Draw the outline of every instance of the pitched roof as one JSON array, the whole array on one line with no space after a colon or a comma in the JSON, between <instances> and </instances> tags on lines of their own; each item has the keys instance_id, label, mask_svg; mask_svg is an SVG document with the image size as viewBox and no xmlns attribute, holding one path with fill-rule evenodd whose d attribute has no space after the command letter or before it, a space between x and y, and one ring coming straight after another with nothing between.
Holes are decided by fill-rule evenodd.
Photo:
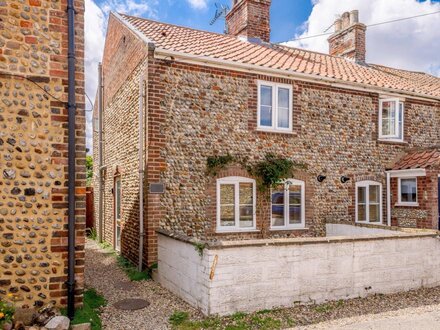
<instances>
[{"instance_id":1,"label":"pitched roof","mask_svg":"<svg viewBox=\"0 0 440 330\"><path fill-rule=\"evenodd\" d=\"M429 148L431 149L416 150L410 151L404 155L393 165L392 170L404 170L411 169L426 168L431 166L440 165L440 149Z\"/></svg>"},{"instance_id":2,"label":"pitched roof","mask_svg":"<svg viewBox=\"0 0 440 330\"><path fill-rule=\"evenodd\" d=\"M319 78L330 78L350 83L357 83L378 88L388 88L413 93L421 94L435 98L440 100L440 78L424 73L395 69L383 66L367 64L363 65L355 63L344 58L277 44L253 43L234 36L214 33L173 25L121 14L123 20L154 43L156 47L164 50L173 51L206 58L211 58L231 61L240 64L250 64L265 68L285 70L287 72L303 73L313 75Z\"/></svg>"}]
</instances>

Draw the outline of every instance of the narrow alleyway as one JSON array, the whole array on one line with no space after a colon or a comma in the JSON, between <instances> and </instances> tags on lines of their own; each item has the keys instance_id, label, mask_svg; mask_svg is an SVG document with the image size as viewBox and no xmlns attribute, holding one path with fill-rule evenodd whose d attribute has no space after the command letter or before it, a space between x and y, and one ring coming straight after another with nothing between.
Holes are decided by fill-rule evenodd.
<instances>
[{"instance_id":1,"label":"narrow alleyway","mask_svg":"<svg viewBox=\"0 0 440 330\"><path fill-rule=\"evenodd\" d=\"M174 311L188 311L193 317L199 315L197 311L153 281L130 282L127 276L118 266L115 256L108 251L101 249L95 241L88 240L86 244L86 258L85 275L86 287L95 289L104 296L108 303L103 309L101 316L104 329L115 330L151 330L169 329L168 319ZM114 304L126 298L139 298L147 300L150 304L147 308L133 311L120 310L115 308Z\"/></svg>"}]
</instances>

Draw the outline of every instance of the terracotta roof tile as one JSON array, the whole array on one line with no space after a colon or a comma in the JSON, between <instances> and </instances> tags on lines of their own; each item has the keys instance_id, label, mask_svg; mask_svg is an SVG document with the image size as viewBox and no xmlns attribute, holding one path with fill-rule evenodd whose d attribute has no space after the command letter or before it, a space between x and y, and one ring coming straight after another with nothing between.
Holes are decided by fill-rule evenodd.
<instances>
[{"instance_id":1,"label":"terracotta roof tile","mask_svg":"<svg viewBox=\"0 0 440 330\"><path fill-rule=\"evenodd\" d=\"M355 83L360 83L378 87L396 89L405 92L413 92L440 99L440 78L424 73L401 70L373 64L358 64L344 58L290 47L276 44L257 44L233 36L197 30L163 23L121 14L123 19L153 42L157 47L165 50L176 51L198 56L229 60L234 62L252 64L263 67L310 74Z\"/></svg>"},{"instance_id":2,"label":"terracotta roof tile","mask_svg":"<svg viewBox=\"0 0 440 330\"><path fill-rule=\"evenodd\" d=\"M416 150L410 151L404 155L393 165L392 170L401 170L422 168L426 168L435 165L440 165L440 150L436 149L427 149L423 150Z\"/></svg>"}]
</instances>

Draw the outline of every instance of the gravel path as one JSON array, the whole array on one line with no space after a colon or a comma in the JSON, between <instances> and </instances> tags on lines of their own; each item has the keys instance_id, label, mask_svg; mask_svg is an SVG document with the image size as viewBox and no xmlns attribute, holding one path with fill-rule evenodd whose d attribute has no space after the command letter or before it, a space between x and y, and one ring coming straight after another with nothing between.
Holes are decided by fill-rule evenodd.
<instances>
[{"instance_id":1,"label":"gravel path","mask_svg":"<svg viewBox=\"0 0 440 330\"><path fill-rule=\"evenodd\" d=\"M409 308L373 315L366 315L355 317L341 319L300 328L298 329L311 330L350 330L354 329L359 330L383 330L381 329L406 330L420 329L427 330L435 330L440 329L440 305L432 305L415 308Z\"/></svg>"},{"instance_id":2,"label":"gravel path","mask_svg":"<svg viewBox=\"0 0 440 330\"><path fill-rule=\"evenodd\" d=\"M95 288L98 292L104 296L108 303L106 307L103 308L101 316L104 329L115 330L147 330L152 329L156 330L165 329L169 329L168 319L173 312L177 310L189 312L191 318L201 318L200 313L183 301L153 281L130 282L127 276L118 266L114 255L105 250L101 249L94 241L88 240L86 244L85 271L85 277L86 287ZM145 299L151 303L146 309L135 311L124 311L116 309L113 304L125 298L140 298Z\"/></svg>"}]
</instances>

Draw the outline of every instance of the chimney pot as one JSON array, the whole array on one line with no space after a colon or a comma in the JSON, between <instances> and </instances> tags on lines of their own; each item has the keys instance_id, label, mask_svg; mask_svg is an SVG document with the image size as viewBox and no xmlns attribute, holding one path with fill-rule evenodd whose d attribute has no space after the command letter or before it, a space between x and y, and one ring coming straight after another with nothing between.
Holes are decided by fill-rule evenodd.
<instances>
[{"instance_id":1,"label":"chimney pot","mask_svg":"<svg viewBox=\"0 0 440 330\"><path fill-rule=\"evenodd\" d=\"M336 19L334 23L335 31L336 32L338 32L342 30L342 21L339 17L338 19Z\"/></svg>"},{"instance_id":2,"label":"chimney pot","mask_svg":"<svg viewBox=\"0 0 440 330\"><path fill-rule=\"evenodd\" d=\"M358 10L352 10L350 13L350 25L352 25L358 23L359 23L359 14Z\"/></svg>"},{"instance_id":3,"label":"chimney pot","mask_svg":"<svg viewBox=\"0 0 440 330\"><path fill-rule=\"evenodd\" d=\"M349 12L344 12L342 15L342 28L345 29L350 25L350 16Z\"/></svg>"}]
</instances>

